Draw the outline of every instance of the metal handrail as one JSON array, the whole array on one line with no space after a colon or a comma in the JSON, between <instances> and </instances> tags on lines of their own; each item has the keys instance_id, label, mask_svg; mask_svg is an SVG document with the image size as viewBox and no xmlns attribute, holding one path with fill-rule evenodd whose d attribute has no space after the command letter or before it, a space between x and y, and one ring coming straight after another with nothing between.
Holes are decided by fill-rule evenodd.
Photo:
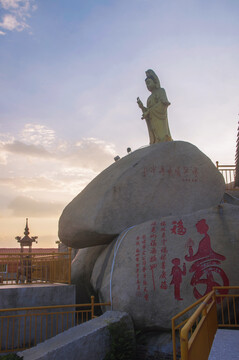
<instances>
[{"instance_id":1,"label":"metal handrail","mask_svg":"<svg viewBox=\"0 0 239 360\"><path fill-rule=\"evenodd\" d=\"M177 325L176 326L176 321L181 317L194 308L199 304L202 303L207 296L207 294L200 299L198 300L188 307L173 317L171 321L172 327L172 334L173 352L173 360L176 360L177 356L176 355L177 351L176 350L176 330L180 330L185 323L187 322L190 317L191 316L189 316Z\"/></svg>"},{"instance_id":2,"label":"metal handrail","mask_svg":"<svg viewBox=\"0 0 239 360\"><path fill-rule=\"evenodd\" d=\"M219 171L223 176L226 184L226 189L229 190L237 190L239 189L234 187L235 181L235 176L236 166L234 165L221 165L217 160L216 162L216 166Z\"/></svg>"},{"instance_id":3,"label":"metal handrail","mask_svg":"<svg viewBox=\"0 0 239 360\"><path fill-rule=\"evenodd\" d=\"M6 266L6 271L0 272L0 285L11 285L28 283L55 283L53 282L71 284L71 248L69 248L67 252L51 252L42 254L33 252L25 253L20 252L17 254L8 253L0 254L0 262L2 266Z\"/></svg>"},{"instance_id":4,"label":"metal handrail","mask_svg":"<svg viewBox=\"0 0 239 360\"><path fill-rule=\"evenodd\" d=\"M211 291L206 298L197 309L182 328L180 333L181 351L181 359L184 360L194 359L195 360L207 360L209 354L213 339L206 341L209 337L208 328L207 317L210 311L215 311L216 302L215 300L214 291ZM196 352L202 342L204 346L200 352L200 353ZM197 325L193 333L191 331L198 320ZM189 332L191 332L191 336L189 340ZM217 322L215 327L217 330ZM200 333L200 339L198 336ZM199 317L201 319L198 321ZM197 354L199 356L196 358ZM214 332L213 338L215 334Z\"/></svg>"},{"instance_id":5,"label":"metal handrail","mask_svg":"<svg viewBox=\"0 0 239 360\"><path fill-rule=\"evenodd\" d=\"M172 318L172 328L173 350L173 359L176 360L177 356L176 349L176 330L179 330L180 334L181 352L181 360L203 360L208 358L211 347L216 331L218 327L230 327L232 328L239 327L237 320L236 311L235 298L239 298L239 293L235 294L222 293L231 290L239 290L239 286L227 286L223 287L214 287L212 291L208 294ZM197 306L199 305L193 314L176 326L175 321ZM229 299L232 300L233 309L231 309ZM231 310L234 317L234 321L231 320ZM218 314L220 314L222 319L218 321ZM226 304L223 304L224 300L226 300ZM199 347L202 351L198 351Z\"/></svg>"},{"instance_id":6,"label":"metal handrail","mask_svg":"<svg viewBox=\"0 0 239 360\"><path fill-rule=\"evenodd\" d=\"M95 307L111 306L111 302L105 303L95 303L94 296L91 296L91 303L47 306L28 307L22 308L0 309L0 353L15 352L29 348L72 327L97 317L95 314Z\"/></svg>"}]
</instances>

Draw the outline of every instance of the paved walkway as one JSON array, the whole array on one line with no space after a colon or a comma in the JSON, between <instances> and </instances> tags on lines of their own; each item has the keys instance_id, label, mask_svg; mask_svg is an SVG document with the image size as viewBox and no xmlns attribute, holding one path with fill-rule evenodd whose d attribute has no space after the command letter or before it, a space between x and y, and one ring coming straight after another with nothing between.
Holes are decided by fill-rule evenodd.
<instances>
[{"instance_id":1,"label":"paved walkway","mask_svg":"<svg viewBox=\"0 0 239 360\"><path fill-rule=\"evenodd\" d=\"M208 360L239 360L239 330L226 330L218 329L215 336Z\"/></svg>"}]
</instances>

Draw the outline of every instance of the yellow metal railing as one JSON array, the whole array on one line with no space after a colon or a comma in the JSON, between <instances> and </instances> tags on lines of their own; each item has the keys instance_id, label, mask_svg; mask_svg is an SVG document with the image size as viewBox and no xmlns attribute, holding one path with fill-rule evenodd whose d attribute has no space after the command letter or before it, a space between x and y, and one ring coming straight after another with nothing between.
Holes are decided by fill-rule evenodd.
<instances>
[{"instance_id":1,"label":"yellow metal railing","mask_svg":"<svg viewBox=\"0 0 239 360\"><path fill-rule=\"evenodd\" d=\"M71 248L67 252L45 253L44 254L34 253L24 253L14 254L8 253L4 254L0 254L0 285L10 285L30 283L71 283Z\"/></svg>"},{"instance_id":2,"label":"yellow metal railing","mask_svg":"<svg viewBox=\"0 0 239 360\"><path fill-rule=\"evenodd\" d=\"M172 318L172 333L173 353L173 360L176 360L180 355L180 347L176 344L177 342L177 338L179 341L180 337L180 333L181 329L185 324L193 313L195 309L195 307L203 302L207 295L206 295L200 299Z\"/></svg>"},{"instance_id":3,"label":"yellow metal railing","mask_svg":"<svg viewBox=\"0 0 239 360\"><path fill-rule=\"evenodd\" d=\"M236 166L234 165L219 165L219 163L220 162L216 161L216 166L223 176L225 181L226 187L226 189L231 190L235 190L234 184L235 180L235 174Z\"/></svg>"},{"instance_id":4,"label":"yellow metal railing","mask_svg":"<svg viewBox=\"0 0 239 360\"><path fill-rule=\"evenodd\" d=\"M110 306L110 303L94 303L94 296L92 296L90 304L78 304L34 307L23 308L1 309L0 312L0 353L15 352L29 348L54 336L72 327L89 320L95 318L95 307Z\"/></svg>"},{"instance_id":5,"label":"yellow metal railing","mask_svg":"<svg viewBox=\"0 0 239 360\"><path fill-rule=\"evenodd\" d=\"M213 340L218 327L239 327L236 310L238 308L239 296L239 286L233 287L216 287L207 295L186 309L175 316L172 320L173 357L174 360L180 357L181 352L181 360L204 360L208 359ZM180 349L176 347L176 334L179 330L180 345ZM188 316L193 308L196 311L190 316ZM178 325L177 323L180 318L180 322ZM229 294L229 291L234 292Z\"/></svg>"}]
</instances>

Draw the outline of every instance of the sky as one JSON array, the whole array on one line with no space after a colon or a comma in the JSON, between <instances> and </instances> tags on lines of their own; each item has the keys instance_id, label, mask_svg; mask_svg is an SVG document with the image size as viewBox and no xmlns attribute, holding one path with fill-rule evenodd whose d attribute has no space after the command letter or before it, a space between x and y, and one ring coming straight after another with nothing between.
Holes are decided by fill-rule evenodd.
<instances>
[{"instance_id":1,"label":"sky","mask_svg":"<svg viewBox=\"0 0 239 360\"><path fill-rule=\"evenodd\" d=\"M171 104L168 110L169 125L173 139L190 142L195 145L215 163L234 164L239 108L239 0L37 0L0 0L0 247L18 247L15 236L23 236L25 217L29 218L30 236L39 236L37 247L49 247L56 246L59 218L65 206L98 174L113 162L116 155L125 156L127 147L135 150L149 143L146 125L141 119L141 112L136 103L138 95L144 104L150 94L145 85L145 71L150 68L156 72Z\"/></svg>"}]
</instances>

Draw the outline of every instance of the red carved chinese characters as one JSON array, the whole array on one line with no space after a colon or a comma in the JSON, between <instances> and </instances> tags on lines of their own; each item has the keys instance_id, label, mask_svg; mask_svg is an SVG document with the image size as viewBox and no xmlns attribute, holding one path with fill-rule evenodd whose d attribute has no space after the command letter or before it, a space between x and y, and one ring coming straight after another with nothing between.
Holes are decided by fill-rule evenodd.
<instances>
[{"instance_id":1,"label":"red carved chinese characters","mask_svg":"<svg viewBox=\"0 0 239 360\"><path fill-rule=\"evenodd\" d=\"M144 167L142 173L143 177L152 176L159 176L163 178L176 178L184 182L197 182L198 180L198 168L196 167L191 167L179 166L175 167L153 164L152 166Z\"/></svg>"},{"instance_id":2,"label":"red carved chinese characters","mask_svg":"<svg viewBox=\"0 0 239 360\"><path fill-rule=\"evenodd\" d=\"M137 236L136 241L136 251L135 255L136 263L136 281L137 285L136 296L141 296L140 276L140 238L141 237Z\"/></svg>"},{"instance_id":3,"label":"red carved chinese characters","mask_svg":"<svg viewBox=\"0 0 239 360\"><path fill-rule=\"evenodd\" d=\"M143 287L144 297L147 302L149 299L149 297L147 285L148 285L147 281L147 277L146 273L147 269L146 258L146 235L143 235L142 238L142 262L143 268L142 266L143 278Z\"/></svg>"},{"instance_id":4,"label":"red carved chinese characters","mask_svg":"<svg viewBox=\"0 0 239 360\"><path fill-rule=\"evenodd\" d=\"M164 221L160 223L161 229L160 227L162 237L161 244L160 256L161 264L160 262L162 272L161 273L159 277L160 281L160 287L162 290L166 290L168 288L167 284L166 275L166 270L165 272L166 267L166 263L167 255L168 251L166 245L167 240L166 237L166 225L165 221Z\"/></svg>"},{"instance_id":5,"label":"red carved chinese characters","mask_svg":"<svg viewBox=\"0 0 239 360\"><path fill-rule=\"evenodd\" d=\"M150 225L152 226L151 230L150 239L150 268L152 275L153 287L154 291L156 290L155 281L155 276L154 271L157 267L157 248L156 250L157 245L156 241L157 237L156 232L156 222L154 222Z\"/></svg>"},{"instance_id":6,"label":"red carved chinese characters","mask_svg":"<svg viewBox=\"0 0 239 360\"><path fill-rule=\"evenodd\" d=\"M192 178L192 182L197 182L198 180L198 171L197 167L193 167L192 170L193 177Z\"/></svg>"},{"instance_id":7,"label":"red carved chinese characters","mask_svg":"<svg viewBox=\"0 0 239 360\"><path fill-rule=\"evenodd\" d=\"M181 270L180 265L180 260L179 258L175 258L172 260L172 264L174 265L172 268L171 274L172 278L170 285L174 285L174 296L176 300L183 300L183 298L181 298L180 291L180 287L182 282L182 278L183 274L185 277L186 273L186 266L184 262L183 266L183 270Z\"/></svg>"},{"instance_id":8,"label":"red carved chinese characters","mask_svg":"<svg viewBox=\"0 0 239 360\"><path fill-rule=\"evenodd\" d=\"M204 235L203 239L200 241L198 249L194 255L191 243L188 247L189 249L189 255L185 255L185 260L189 262L194 262L188 272L194 273L190 284L194 287L193 292L196 299L200 298L212 290L213 286L229 286L229 281L225 272L218 266L222 263L220 262L226 260L225 256L219 254L213 251L211 247L211 242L208 233L209 228L204 218L196 224L196 228L199 233ZM200 292L197 287L200 284L204 284L206 287L203 293ZM222 281L222 284L219 284L214 278L215 274L218 274ZM227 293L227 291L223 291L223 293Z\"/></svg>"}]
</instances>

